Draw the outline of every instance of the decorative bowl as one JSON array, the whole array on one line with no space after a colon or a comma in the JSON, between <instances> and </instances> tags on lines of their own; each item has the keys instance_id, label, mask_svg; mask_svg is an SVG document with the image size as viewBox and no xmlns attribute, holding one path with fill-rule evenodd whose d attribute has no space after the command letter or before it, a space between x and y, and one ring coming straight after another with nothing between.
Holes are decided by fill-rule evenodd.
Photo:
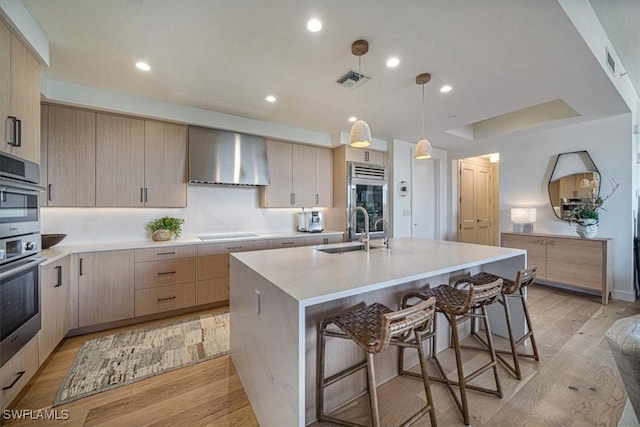
<instances>
[{"instance_id":1,"label":"decorative bowl","mask_svg":"<svg viewBox=\"0 0 640 427\"><path fill-rule=\"evenodd\" d=\"M67 235L65 234L43 234L41 235L42 245L42 249L47 249L61 242Z\"/></svg>"}]
</instances>

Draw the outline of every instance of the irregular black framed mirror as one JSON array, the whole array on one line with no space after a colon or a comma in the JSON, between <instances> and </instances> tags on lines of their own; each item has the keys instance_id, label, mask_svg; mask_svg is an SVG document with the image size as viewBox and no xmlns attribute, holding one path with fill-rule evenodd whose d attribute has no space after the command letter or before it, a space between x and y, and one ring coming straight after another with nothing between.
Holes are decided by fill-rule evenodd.
<instances>
[{"instance_id":1,"label":"irregular black framed mirror","mask_svg":"<svg viewBox=\"0 0 640 427\"><path fill-rule=\"evenodd\" d=\"M558 154L548 183L548 190L551 206L557 218L568 221L572 211L582 206L591 199L599 196L601 179L598 169L587 151L577 151Z\"/></svg>"}]
</instances>

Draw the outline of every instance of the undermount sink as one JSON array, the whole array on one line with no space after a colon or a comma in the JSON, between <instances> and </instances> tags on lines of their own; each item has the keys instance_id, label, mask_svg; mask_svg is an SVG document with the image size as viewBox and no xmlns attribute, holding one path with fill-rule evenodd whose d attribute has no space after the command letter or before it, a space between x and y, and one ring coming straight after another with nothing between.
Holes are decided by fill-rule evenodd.
<instances>
[{"instance_id":1,"label":"undermount sink","mask_svg":"<svg viewBox=\"0 0 640 427\"><path fill-rule=\"evenodd\" d=\"M346 252L364 251L364 245L354 245L350 246L335 247L322 249L317 249L315 250L330 254L338 254ZM376 249L382 246L370 246L370 250Z\"/></svg>"},{"instance_id":2,"label":"undermount sink","mask_svg":"<svg viewBox=\"0 0 640 427\"><path fill-rule=\"evenodd\" d=\"M213 240L219 240L230 239L241 238L256 237L260 237L256 234L248 233L232 233L228 234L222 234L202 236L199 236L200 240L204 241Z\"/></svg>"}]
</instances>

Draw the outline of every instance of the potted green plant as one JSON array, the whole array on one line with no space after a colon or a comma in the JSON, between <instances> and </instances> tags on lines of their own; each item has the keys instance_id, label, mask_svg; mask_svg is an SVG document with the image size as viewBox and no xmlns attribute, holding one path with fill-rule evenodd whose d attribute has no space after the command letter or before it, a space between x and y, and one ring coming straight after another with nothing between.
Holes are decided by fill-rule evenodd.
<instances>
[{"instance_id":1,"label":"potted green plant","mask_svg":"<svg viewBox=\"0 0 640 427\"><path fill-rule=\"evenodd\" d=\"M146 225L146 229L152 233L152 239L155 241L164 241L168 240L172 237L177 238L181 235L182 230L182 226L184 223L184 219L165 216L164 217L158 218L150 222Z\"/></svg>"},{"instance_id":2,"label":"potted green plant","mask_svg":"<svg viewBox=\"0 0 640 427\"><path fill-rule=\"evenodd\" d=\"M586 238L592 238L596 236L598 232L599 214L600 209L607 211L603 206L604 202L616 191L620 184L611 178L611 190L609 194L603 198L598 195L598 190L599 183L593 180L587 184L592 191L589 198L583 200L582 205L574 209L568 218L570 224L575 224L577 234L581 237Z\"/></svg>"}]
</instances>

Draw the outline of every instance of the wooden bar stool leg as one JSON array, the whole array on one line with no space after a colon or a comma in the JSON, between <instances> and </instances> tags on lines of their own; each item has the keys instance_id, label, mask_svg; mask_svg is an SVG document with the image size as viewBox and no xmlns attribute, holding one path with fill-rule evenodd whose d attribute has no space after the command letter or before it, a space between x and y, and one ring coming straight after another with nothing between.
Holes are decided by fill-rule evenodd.
<instances>
[{"instance_id":1,"label":"wooden bar stool leg","mask_svg":"<svg viewBox=\"0 0 640 427\"><path fill-rule=\"evenodd\" d=\"M398 347L398 373L399 375L403 375L405 373L404 368L404 347Z\"/></svg>"},{"instance_id":2,"label":"wooden bar stool leg","mask_svg":"<svg viewBox=\"0 0 640 427\"><path fill-rule=\"evenodd\" d=\"M367 372L368 390L370 402L371 414L372 423L373 427L379 427L380 425L379 406L378 408L377 390L375 380L375 375L374 356L371 352L366 354L367 360Z\"/></svg>"},{"instance_id":3,"label":"wooden bar stool leg","mask_svg":"<svg viewBox=\"0 0 640 427\"><path fill-rule=\"evenodd\" d=\"M465 425L470 425L470 421L468 404L466 392L466 380L464 376L462 358L460 348L457 326L456 316L452 314L450 315L451 337L451 344L454 350L455 354L458 379L460 391L461 410Z\"/></svg>"},{"instance_id":4,"label":"wooden bar stool leg","mask_svg":"<svg viewBox=\"0 0 640 427\"><path fill-rule=\"evenodd\" d=\"M318 420L322 421L324 416L324 390L325 368L324 364L325 354L325 343L326 339L324 332L327 325L322 320L317 339L318 343L317 357L316 396L316 416Z\"/></svg>"},{"instance_id":5,"label":"wooden bar stool leg","mask_svg":"<svg viewBox=\"0 0 640 427\"><path fill-rule=\"evenodd\" d=\"M496 389L497 395L502 399L503 395L500 382L498 375L497 360L494 344L492 338L490 327L487 314L486 305L483 305L482 308L483 320L487 337L487 341L489 346L490 357L493 364L492 368L493 370L496 385Z\"/></svg>"},{"instance_id":6,"label":"wooden bar stool leg","mask_svg":"<svg viewBox=\"0 0 640 427\"><path fill-rule=\"evenodd\" d=\"M414 331L420 363L422 376L426 399L427 399L427 405L429 405L429 414L432 427L437 427L437 424L435 414L435 408L430 388L429 380L429 376L427 371L426 360L426 355L424 351L423 344L419 331Z\"/></svg>"},{"instance_id":7,"label":"wooden bar stool leg","mask_svg":"<svg viewBox=\"0 0 640 427\"><path fill-rule=\"evenodd\" d=\"M530 336L535 361L539 361L540 359L538 349L536 343L534 334L532 324L525 297L522 287L520 290L520 298L522 303L528 330L528 333Z\"/></svg>"},{"instance_id":8,"label":"wooden bar stool leg","mask_svg":"<svg viewBox=\"0 0 640 427\"><path fill-rule=\"evenodd\" d=\"M505 315L506 323L509 339L514 366L513 369L515 375L518 380L521 380L522 377L519 362L519 360L514 337L509 309L508 302L508 297L502 293L502 301L499 302L503 305Z\"/></svg>"}]
</instances>

